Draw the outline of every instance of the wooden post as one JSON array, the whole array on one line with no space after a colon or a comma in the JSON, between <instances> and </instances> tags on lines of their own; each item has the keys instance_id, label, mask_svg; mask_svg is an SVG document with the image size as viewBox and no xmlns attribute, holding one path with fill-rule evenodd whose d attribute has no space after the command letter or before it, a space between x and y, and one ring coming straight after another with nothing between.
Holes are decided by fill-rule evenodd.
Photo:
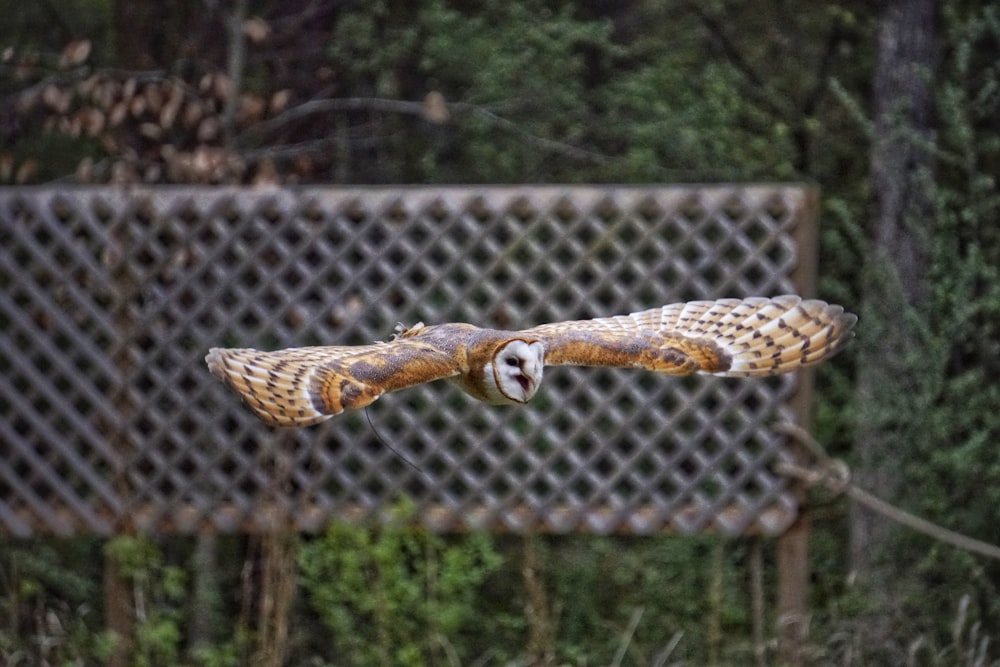
<instances>
[{"instance_id":1,"label":"wooden post","mask_svg":"<svg viewBox=\"0 0 1000 667\"><path fill-rule=\"evenodd\" d=\"M112 635L114 643L112 651L107 660L108 667L125 667L131 663L134 611L132 607L132 594L130 582L122 575L120 565L114 557L105 552L103 573L102 590L105 626Z\"/></svg>"},{"instance_id":2,"label":"wooden post","mask_svg":"<svg viewBox=\"0 0 1000 667\"><path fill-rule=\"evenodd\" d=\"M528 619L527 660L530 665L537 666L554 664L554 631L552 615L538 551L537 537L527 532L523 537L522 579L525 593L525 612Z\"/></svg>"},{"instance_id":3,"label":"wooden post","mask_svg":"<svg viewBox=\"0 0 1000 667\"><path fill-rule=\"evenodd\" d=\"M129 425L136 411L128 385L134 371L135 362L130 353L131 344L136 335L136 323L133 316L133 307L141 288L130 269L129 260L134 241L129 212L121 209L119 217L111 224L103 257L113 288L114 301L110 308L118 337L111 342L109 354L117 371L115 386L111 388L110 399L117 411L117 423L107 425L109 441L113 443L117 459L113 469L109 472L116 494L126 508L134 499L126 472L126 467L134 454L135 446L130 437ZM114 648L107 661L108 667L124 667L132 662L132 644L135 620L131 584L122 573L121 565L112 555L104 556L103 579L103 603L106 628L115 638ZM115 530L118 535L132 529L126 525L128 514L126 510L121 516L115 517Z\"/></svg>"},{"instance_id":4,"label":"wooden post","mask_svg":"<svg viewBox=\"0 0 1000 667\"><path fill-rule=\"evenodd\" d=\"M778 539L776 559L778 573L777 596L777 630L778 664L790 667L797 667L805 664L805 645L808 639L808 584L809 576L808 553L809 520L806 511L800 511L798 518L789 530Z\"/></svg>"},{"instance_id":5,"label":"wooden post","mask_svg":"<svg viewBox=\"0 0 1000 667\"><path fill-rule=\"evenodd\" d=\"M801 483L793 482L792 489L799 503L798 517L789 530L778 538L776 548L777 582L777 648L779 664L795 667L805 664L805 645L808 640L808 592L809 574L808 555L809 521L805 505L806 495ZM799 260L792 274L792 280L803 297L815 296L818 253L818 215L819 193L814 189L807 189L794 231ZM812 428L813 371L799 371L796 390L790 402L797 424L808 431ZM803 454L799 445L791 444L796 459L802 458Z\"/></svg>"}]
</instances>

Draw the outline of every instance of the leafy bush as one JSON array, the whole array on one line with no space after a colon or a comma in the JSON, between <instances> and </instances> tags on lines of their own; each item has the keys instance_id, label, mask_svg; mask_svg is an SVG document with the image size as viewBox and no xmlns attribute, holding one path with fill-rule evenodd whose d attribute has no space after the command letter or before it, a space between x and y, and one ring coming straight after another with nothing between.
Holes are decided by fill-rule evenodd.
<instances>
[{"instance_id":1,"label":"leafy bush","mask_svg":"<svg viewBox=\"0 0 1000 667\"><path fill-rule=\"evenodd\" d=\"M471 661L469 637L477 634L476 596L482 582L500 563L488 536L473 534L452 542L411 525L406 508L397 508L392 519L380 527L362 527L341 523L332 524L324 534L302 546L298 559L301 570L301 584L311 604L330 632L332 654L337 665L384 665L465 664Z\"/></svg>"}]
</instances>

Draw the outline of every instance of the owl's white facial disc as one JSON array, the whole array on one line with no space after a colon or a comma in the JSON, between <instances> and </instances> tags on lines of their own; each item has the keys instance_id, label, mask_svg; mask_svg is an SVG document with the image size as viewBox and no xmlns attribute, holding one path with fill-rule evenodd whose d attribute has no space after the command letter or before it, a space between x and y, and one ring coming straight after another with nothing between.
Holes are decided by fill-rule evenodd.
<instances>
[{"instance_id":1,"label":"owl's white facial disc","mask_svg":"<svg viewBox=\"0 0 1000 667\"><path fill-rule=\"evenodd\" d=\"M518 339L505 344L498 349L494 356L493 363L486 366L488 398L497 403L525 403L536 393L542 378L544 366L544 346L539 342L530 343ZM493 386L490 386L490 374L492 370Z\"/></svg>"}]
</instances>

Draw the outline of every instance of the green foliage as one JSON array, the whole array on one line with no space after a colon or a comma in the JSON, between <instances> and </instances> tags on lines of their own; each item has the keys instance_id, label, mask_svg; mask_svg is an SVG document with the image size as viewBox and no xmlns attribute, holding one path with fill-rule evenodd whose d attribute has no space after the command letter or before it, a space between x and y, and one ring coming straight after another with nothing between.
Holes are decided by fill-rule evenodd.
<instances>
[{"instance_id":1,"label":"green foliage","mask_svg":"<svg viewBox=\"0 0 1000 667\"><path fill-rule=\"evenodd\" d=\"M590 114L587 87L594 60L605 59L612 51L609 23L579 18L572 3L551 2L485 3L481 6L433 0L402 9L384 2L369 3L363 11L347 12L338 18L330 48L331 57L355 90L353 94L420 99L431 89L440 92L448 102L458 103L447 131L430 131L425 122L405 118L381 117L379 122L388 130L382 145L391 158L376 179L414 182L524 182L572 179L572 172L560 172L546 153L568 148L587 135L595 120Z\"/></svg>"},{"instance_id":2,"label":"green foliage","mask_svg":"<svg viewBox=\"0 0 1000 667\"><path fill-rule=\"evenodd\" d=\"M951 31L956 48L940 87L941 126L937 149L942 171L930 185L935 209L931 230L930 291L922 321L926 328L926 356L920 361L927 378L921 407L927 408L925 438L931 463L955 468L947 477L966 479L979 467L977 478L984 483L968 485L978 493L996 494L983 499L992 510L1000 499L996 480L987 476L999 474L995 439L1000 430L1000 414L988 407L998 405L1000 386L993 381L1000 370L1000 238L995 221L1000 217L1000 195L993 165L1000 164L1000 144L994 130L996 108L1000 105L1000 90L989 72L1000 72L1000 52L985 53L989 60L971 64L979 43L1000 41L1000 21L995 7L987 7L978 14L962 19L952 15Z\"/></svg>"},{"instance_id":3,"label":"green foliage","mask_svg":"<svg viewBox=\"0 0 1000 667\"><path fill-rule=\"evenodd\" d=\"M475 604L480 584L500 563L488 536L475 534L453 542L409 525L410 508L396 507L391 520L377 529L335 523L320 537L302 547L299 556L301 583L312 605L332 635L332 648L338 664L363 665L385 665L455 664L456 657L469 661L467 633L475 635L477 618Z\"/></svg>"},{"instance_id":4,"label":"green foliage","mask_svg":"<svg viewBox=\"0 0 1000 667\"><path fill-rule=\"evenodd\" d=\"M726 541L719 545L717 537L690 537L672 536L663 538L558 538L545 542L542 561L549 564L544 576L550 581L557 625L557 655L569 659L572 664L608 664L622 647L627 626L634 613L641 611L641 619L628 643L628 653L637 664L648 664L673 644L670 661L706 665L714 649L711 627L718 626L726 639L722 649L726 664L748 664L753 654L750 626L750 594L747 573L747 541ZM721 599L712 601L713 578L719 578ZM713 564L712 551L722 548L722 561Z\"/></svg>"},{"instance_id":5,"label":"green foliage","mask_svg":"<svg viewBox=\"0 0 1000 667\"><path fill-rule=\"evenodd\" d=\"M149 106L144 85L116 79L113 72L98 70L101 89L133 91L107 105L82 93L86 68L55 77L52 71L34 66L33 76L60 87L73 101L64 112L21 99L17 152L38 157L39 137L63 133L61 149L34 162L33 179L48 179L71 172L81 160L80 178L116 179L107 162L118 165L117 177L158 182L239 180L253 176L257 160L268 156L267 137L280 135L291 175L367 182L616 182L762 178L769 180L809 177L816 163L837 160L838 175L844 174L844 142L828 141L830 125L844 132L843 114L837 105L824 104L826 73L850 82L863 70L852 63L854 35L867 29L863 14L840 2L772 21L776 8L761 9L734 2L713 3L696 11L682 3L647 2L608 11L557 0L493 3L432 0L399 6L380 0L333 10L325 57L313 85L336 82L318 91L280 75L303 56L275 51L282 67L251 49L244 81L253 91L246 103L263 105L280 90L304 102L332 97L355 99L358 107L293 124L271 117L264 124L280 132L272 136L245 116L232 129L234 144L222 146L210 127L229 121L218 116L180 128L176 116L134 112L120 119L120 103L139 110ZM211 81L227 81L222 51L212 48L216 58L179 66L180 78L149 87L151 98L170 97L176 85L187 89L183 118L217 114L226 102ZM449 118L440 125L411 110L398 113L376 103L421 100L430 91L440 92L449 106ZM193 169L188 162L211 154L219 167ZM112 15L97 13L93 32L108 31ZM333 171L323 170L319 151L334 155ZM717 42L742 55L739 59L720 57ZM203 19L208 23L225 21L221 7ZM782 34L763 41L755 30L776 30ZM272 27L295 22L277 12ZM95 131L90 120L116 118ZM167 43L183 46L185 37L172 36Z\"/></svg>"},{"instance_id":6,"label":"green foliage","mask_svg":"<svg viewBox=\"0 0 1000 667\"><path fill-rule=\"evenodd\" d=\"M105 553L118 567L121 575L131 583L133 594L132 604L135 610L132 663L136 667L153 667L159 665L176 665L181 654L182 624L183 618L182 603L185 599L187 574L184 569L167 563L161 550L149 537L134 535L123 535L114 538L105 545Z\"/></svg>"},{"instance_id":7,"label":"green foliage","mask_svg":"<svg viewBox=\"0 0 1000 667\"><path fill-rule=\"evenodd\" d=\"M995 379L1000 375L1000 233L996 232L1000 209L997 176L1000 165L1000 141L996 133L996 110L1000 105L997 77L1000 72L1000 11L991 6L964 14L952 9L947 11L948 40L953 49L945 63L938 96L940 125L936 148L940 167L931 189L935 209L931 245L929 292L923 320L927 328L923 357L912 361L923 372L916 413L909 415L918 430L907 446L907 500L921 512L956 529L988 541L997 541L996 508L1000 502L1000 411L1000 386ZM991 563L985 573L981 563L955 551L932 549L920 561L920 576L952 583L950 599L956 591L967 591L992 624L1000 620L999 568ZM923 607L937 587L915 594L910 604ZM948 602L940 597L930 603L937 607Z\"/></svg>"},{"instance_id":8,"label":"green foliage","mask_svg":"<svg viewBox=\"0 0 1000 667\"><path fill-rule=\"evenodd\" d=\"M770 138L746 136L737 121L746 108L734 102L740 95L736 83L737 75L729 68L712 63L704 64L696 80L691 81L692 63L683 62L690 54L664 50L654 61L611 84L606 92L608 112L613 130L626 146L625 164L618 167L631 180L637 178L651 180L662 180L664 165L668 166L668 173L687 175L701 173L728 174L735 163L745 166L757 159L733 159L732 152L736 136L747 139L751 145L744 146L742 158L748 158L760 142L768 143ZM669 96L662 94L665 89L678 92ZM778 155L777 151L767 150L769 155Z\"/></svg>"},{"instance_id":9,"label":"green foliage","mask_svg":"<svg viewBox=\"0 0 1000 667\"><path fill-rule=\"evenodd\" d=\"M571 173L560 170L538 146L542 139L574 145L590 133L593 122L588 84L593 61L610 57L613 52L608 22L579 19L571 3L548 3L537 1L525 3L488 3L481 12L465 13L448 8L443 2L433 3L425 15L431 37L426 44L422 61L423 71L441 81L445 93L487 111L473 115L460 125L460 135L454 138L463 147L463 163L473 168L472 179L494 182L572 179ZM494 112L515 125L498 135L498 125L487 113Z\"/></svg>"},{"instance_id":10,"label":"green foliage","mask_svg":"<svg viewBox=\"0 0 1000 667\"><path fill-rule=\"evenodd\" d=\"M233 667L239 664L238 656L238 652L233 642L224 642L220 644L215 644L198 648L192 651L193 662L200 667Z\"/></svg>"},{"instance_id":11,"label":"green foliage","mask_svg":"<svg viewBox=\"0 0 1000 667\"><path fill-rule=\"evenodd\" d=\"M908 138L934 154L934 173L917 174L932 209L909 221L909 231L924 240L928 254L925 294L921 302L908 307L896 275L868 248L862 205L845 199L836 203L837 231L824 233L824 249L867 265L868 308L862 314L857 345L871 349L883 349L886 339L906 342L887 350L879 365L884 369L873 400L860 402L852 417L883 435L880 448L894 456L899 491L893 499L924 517L986 541L997 542L996 507L1000 500L1000 456L997 448L1000 431L1000 385L995 380L1000 370L1000 242L996 223L1000 210L996 178L1000 149L996 131L996 110L1000 104L996 75L1000 70L1000 21L995 7L950 6L943 12L946 48L936 82L937 126L933 143L913 133ZM900 530L883 554L893 578L877 585L896 590L898 638L920 637L924 647L957 645L941 615L964 595L989 625L1000 620L997 592L1000 567ZM838 429L839 417L820 410L821 424ZM897 659L905 653L902 643L894 648ZM849 627L851 612L840 617Z\"/></svg>"},{"instance_id":12,"label":"green foliage","mask_svg":"<svg viewBox=\"0 0 1000 667\"><path fill-rule=\"evenodd\" d=\"M11 665L28 664L81 664L104 661L110 654L112 645L111 637L103 630L103 620L98 602L100 598L100 572L99 541L93 537L56 540L0 541L0 662Z\"/></svg>"}]
</instances>

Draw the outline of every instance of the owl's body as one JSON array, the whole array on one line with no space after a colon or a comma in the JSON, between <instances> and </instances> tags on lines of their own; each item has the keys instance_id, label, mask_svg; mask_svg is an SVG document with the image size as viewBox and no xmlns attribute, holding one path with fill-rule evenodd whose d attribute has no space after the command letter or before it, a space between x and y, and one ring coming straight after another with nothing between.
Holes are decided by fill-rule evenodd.
<instances>
[{"instance_id":1,"label":"owl's body","mask_svg":"<svg viewBox=\"0 0 1000 667\"><path fill-rule=\"evenodd\" d=\"M232 388L258 417L274 426L303 426L316 423L344 410L365 407L384 393L440 379L450 379L472 397L493 404L525 404L537 391L546 365L602 366L636 368L673 375L700 373L729 376L766 376L808 367L836 353L847 341L857 318L839 306L792 296L679 303L623 316L547 324L520 331L502 331L458 323L400 328L392 340L369 345L305 347L266 352L250 349L211 349L205 360L213 374Z\"/></svg>"}]
</instances>

